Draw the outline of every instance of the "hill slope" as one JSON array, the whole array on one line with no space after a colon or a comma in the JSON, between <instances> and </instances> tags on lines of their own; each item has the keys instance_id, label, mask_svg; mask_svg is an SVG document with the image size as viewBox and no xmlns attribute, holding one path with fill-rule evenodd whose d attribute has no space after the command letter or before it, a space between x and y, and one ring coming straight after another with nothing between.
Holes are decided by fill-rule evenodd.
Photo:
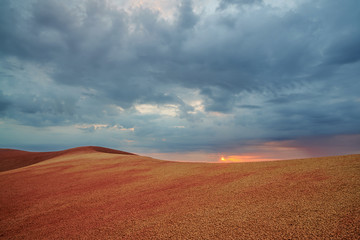
<instances>
[{"instance_id":1,"label":"hill slope","mask_svg":"<svg viewBox=\"0 0 360 240\"><path fill-rule=\"evenodd\" d=\"M61 151L45 152L30 152L18 150L10 149L0 149L0 172L10 170L27 166L49 159L66 154L82 153L97 152L119 154L136 155L131 153L101 147L89 146L87 147L80 147Z\"/></svg>"},{"instance_id":2,"label":"hill slope","mask_svg":"<svg viewBox=\"0 0 360 240\"><path fill-rule=\"evenodd\" d=\"M111 154L86 149L71 151L29 166L0 173L0 237L6 239L66 239L81 238L102 239L106 238L117 239L288 239L294 238L305 239L359 239L360 232L360 155L270 162L230 164L186 163L162 161L140 156L124 154Z\"/></svg>"}]
</instances>

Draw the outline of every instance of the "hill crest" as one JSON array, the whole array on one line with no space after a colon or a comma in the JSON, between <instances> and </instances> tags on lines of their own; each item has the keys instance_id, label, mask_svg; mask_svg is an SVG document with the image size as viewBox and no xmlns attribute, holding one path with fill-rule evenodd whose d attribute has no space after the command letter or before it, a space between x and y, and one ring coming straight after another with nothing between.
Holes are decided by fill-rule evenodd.
<instances>
[{"instance_id":1,"label":"hill crest","mask_svg":"<svg viewBox=\"0 0 360 240\"><path fill-rule=\"evenodd\" d=\"M78 147L59 151L39 152L24 151L22 150L3 148L5 149L0 149L0 172L6 171L23 167L35 164L56 157L69 154L88 153L96 153L96 152L112 154L135 155L135 154L123 151L102 147L93 146L84 146Z\"/></svg>"}]
</instances>

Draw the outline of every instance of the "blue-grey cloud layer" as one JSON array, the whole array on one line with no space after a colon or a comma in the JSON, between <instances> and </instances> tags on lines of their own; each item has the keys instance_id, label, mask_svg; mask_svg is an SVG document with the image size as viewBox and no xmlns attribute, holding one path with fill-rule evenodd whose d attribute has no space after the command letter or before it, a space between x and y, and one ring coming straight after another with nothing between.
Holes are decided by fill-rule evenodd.
<instances>
[{"instance_id":1,"label":"blue-grey cloud layer","mask_svg":"<svg viewBox=\"0 0 360 240\"><path fill-rule=\"evenodd\" d=\"M160 12L145 7L124 9L114 7L101 1L53 1L49 0L17 1L2 0L0 10L0 116L4 124L44 127L103 124L109 127L102 134L112 139L133 141L132 146L139 149L157 149L161 151L218 151L234 145L245 145L250 141L264 141L290 139L323 135L360 134L360 78L360 3L356 0L335 1L331 0L303 1L295 7L284 10L268 4L264 1L239 1L221 0L213 12L196 11L195 2L184 0L179 3L171 21L162 18ZM160 108L164 106L175 106L175 115L159 114L140 114L136 105L149 104ZM201 111L188 102L187 96L196 96L204 107ZM124 136L122 132L110 131L109 126L116 125L126 129L135 128ZM85 134L94 134L106 128L97 128ZM3 137L2 144L6 144L7 138Z\"/></svg>"}]
</instances>

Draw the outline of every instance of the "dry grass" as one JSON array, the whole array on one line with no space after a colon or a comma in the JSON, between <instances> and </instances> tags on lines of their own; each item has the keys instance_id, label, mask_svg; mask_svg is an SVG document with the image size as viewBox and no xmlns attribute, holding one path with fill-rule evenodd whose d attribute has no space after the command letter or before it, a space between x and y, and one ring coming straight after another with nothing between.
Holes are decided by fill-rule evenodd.
<instances>
[{"instance_id":1,"label":"dry grass","mask_svg":"<svg viewBox=\"0 0 360 240\"><path fill-rule=\"evenodd\" d=\"M185 163L162 161L134 155L112 154L90 148L78 150L67 151L32 165L2 172L0 174L0 238L7 239L172 239L360 239L360 155L268 162L229 164ZM27 161L26 155L22 155L19 160ZM6 158L0 153L1 163Z\"/></svg>"}]
</instances>

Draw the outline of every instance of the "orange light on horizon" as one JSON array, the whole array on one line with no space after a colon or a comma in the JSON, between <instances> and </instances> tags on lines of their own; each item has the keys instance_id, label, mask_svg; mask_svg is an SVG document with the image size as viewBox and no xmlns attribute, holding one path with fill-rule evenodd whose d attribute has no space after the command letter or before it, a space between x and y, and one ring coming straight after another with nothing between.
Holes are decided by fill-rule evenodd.
<instances>
[{"instance_id":1,"label":"orange light on horizon","mask_svg":"<svg viewBox=\"0 0 360 240\"><path fill-rule=\"evenodd\" d=\"M241 162L243 161L242 157L244 156L231 155L233 156L225 156L227 157L222 156L220 160L222 161L220 162Z\"/></svg>"},{"instance_id":2,"label":"orange light on horizon","mask_svg":"<svg viewBox=\"0 0 360 240\"><path fill-rule=\"evenodd\" d=\"M226 157L222 156L220 159L220 162L228 163L243 162L250 162L263 161L267 161L278 160L276 159L264 158L260 156L244 155L231 155Z\"/></svg>"}]
</instances>

